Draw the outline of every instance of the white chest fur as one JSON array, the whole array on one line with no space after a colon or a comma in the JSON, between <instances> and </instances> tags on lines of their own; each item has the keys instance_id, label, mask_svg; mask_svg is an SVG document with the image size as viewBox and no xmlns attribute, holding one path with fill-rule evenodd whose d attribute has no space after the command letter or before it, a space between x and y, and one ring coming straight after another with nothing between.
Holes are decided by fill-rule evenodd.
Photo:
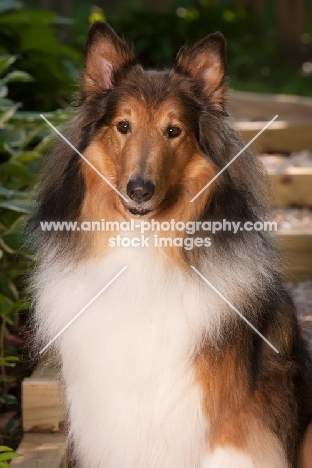
<instances>
[{"instance_id":1,"label":"white chest fur","mask_svg":"<svg viewBox=\"0 0 312 468\"><path fill-rule=\"evenodd\" d=\"M82 468L193 468L200 467L207 448L209 425L202 412L201 390L194 380L193 355L204 333L213 335L219 331L223 307L218 296L200 280L192 280L175 266L168 266L150 249L120 249L104 259L91 260L72 269L58 265L42 268L36 278L37 298L36 318L41 338L47 342L73 317L127 264L128 268L58 339L55 346L61 354L72 433Z\"/></svg>"}]
</instances>

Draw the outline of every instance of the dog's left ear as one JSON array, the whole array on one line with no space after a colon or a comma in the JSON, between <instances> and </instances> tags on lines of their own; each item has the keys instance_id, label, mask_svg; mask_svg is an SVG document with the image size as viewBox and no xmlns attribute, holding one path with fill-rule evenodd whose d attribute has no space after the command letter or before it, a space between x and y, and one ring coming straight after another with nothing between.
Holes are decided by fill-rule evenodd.
<instances>
[{"instance_id":1,"label":"dog's left ear","mask_svg":"<svg viewBox=\"0 0 312 468\"><path fill-rule=\"evenodd\" d=\"M175 66L174 68L176 72L189 76L199 83L201 93L213 103L223 108L224 92L225 92L224 81L226 67L226 43L223 35L219 32L215 32L200 40L191 46L185 46L181 48L178 54Z\"/></svg>"}]
</instances>

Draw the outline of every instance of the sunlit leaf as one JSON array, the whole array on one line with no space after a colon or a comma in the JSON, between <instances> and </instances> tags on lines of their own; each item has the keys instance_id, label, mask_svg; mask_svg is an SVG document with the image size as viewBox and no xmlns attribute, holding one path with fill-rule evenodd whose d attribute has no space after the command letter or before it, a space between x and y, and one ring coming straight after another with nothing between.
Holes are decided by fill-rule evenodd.
<instances>
[{"instance_id":1,"label":"sunlit leaf","mask_svg":"<svg viewBox=\"0 0 312 468\"><path fill-rule=\"evenodd\" d=\"M4 80L2 80L1 79L2 83L0 81L0 98L4 98L6 97L8 93L8 89L6 85L4 84Z\"/></svg>"},{"instance_id":2,"label":"sunlit leaf","mask_svg":"<svg viewBox=\"0 0 312 468\"><path fill-rule=\"evenodd\" d=\"M5 461L7 461L12 460L21 456L20 454L13 452L3 452L1 453L0 454L0 462Z\"/></svg>"},{"instance_id":3,"label":"sunlit leaf","mask_svg":"<svg viewBox=\"0 0 312 468\"><path fill-rule=\"evenodd\" d=\"M0 111L0 128L13 116L16 111L20 106L19 102L7 110L3 111Z\"/></svg>"},{"instance_id":4,"label":"sunlit leaf","mask_svg":"<svg viewBox=\"0 0 312 468\"><path fill-rule=\"evenodd\" d=\"M17 70L16 70L7 74L3 79L3 80L5 83L16 82L29 82L34 81L33 77L28 73L23 71Z\"/></svg>"},{"instance_id":5,"label":"sunlit leaf","mask_svg":"<svg viewBox=\"0 0 312 468\"><path fill-rule=\"evenodd\" d=\"M17 57L17 55L1 55L0 58L0 74L1 74L11 65L16 61ZM0 6L0 10L1 12L1 8Z\"/></svg>"}]
</instances>

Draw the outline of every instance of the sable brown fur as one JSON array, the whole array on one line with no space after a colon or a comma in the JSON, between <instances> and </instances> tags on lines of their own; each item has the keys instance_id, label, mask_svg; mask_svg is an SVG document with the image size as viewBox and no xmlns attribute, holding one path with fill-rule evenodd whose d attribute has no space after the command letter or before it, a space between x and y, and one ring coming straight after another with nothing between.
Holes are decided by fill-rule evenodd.
<instances>
[{"instance_id":1,"label":"sable brown fur","mask_svg":"<svg viewBox=\"0 0 312 468\"><path fill-rule=\"evenodd\" d=\"M226 111L226 48L222 35L216 33L191 46L182 48L172 70L146 72L137 64L133 49L104 23L95 23L91 28L86 49L85 67L75 116L64 129L65 135L114 186L124 194L130 176L151 177L156 185L155 196L145 205L152 211L144 219L194 221L258 221L266 218L266 183L263 169L251 151L247 150L192 204L189 200L245 146ZM203 410L211 424L210 449L229 445L252 454L274 448L275 441L279 441L291 468L312 468L311 448L312 391L312 373L309 353L300 332L294 306L285 288L280 269L279 255L272 240L265 233L240 231L235 236L230 232L221 232L214 236L212 247L206 250L195 248L191 252L178 247L160 253L186 271L192 265L199 269L204 265L218 265L221 259L226 259L230 268L235 269L236 253L254 258L259 272L255 288L245 293L244 307L240 310L280 352L275 354L244 322L234 318L225 325L224 336L212 343L204 337L194 360L197 381L203 389ZM38 205L29 223L30 236L39 253L50 247L55 259L67 255L78 262L85 258L105 256L108 252L107 233L59 232L41 232L38 226L40 221L118 220L130 219L132 215L118 195L63 142L59 141L52 150L39 185ZM115 130L118 123L129 119L133 128L130 143ZM169 124L183 129L181 139L169 143L164 136ZM237 292L244 286L237 277ZM196 233L204 238L205 232Z\"/></svg>"}]
</instances>

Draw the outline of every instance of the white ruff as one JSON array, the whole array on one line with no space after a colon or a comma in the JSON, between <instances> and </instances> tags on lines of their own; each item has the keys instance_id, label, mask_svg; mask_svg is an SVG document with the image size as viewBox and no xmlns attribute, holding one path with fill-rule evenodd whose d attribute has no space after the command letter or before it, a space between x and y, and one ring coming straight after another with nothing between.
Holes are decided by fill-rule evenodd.
<instances>
[{"instance_id":1,"label":"white ruff","mask_svg":"<svg viewBox=\"0 0 312 468\"><path fill-rule=\"evenodd\" d=\"M94 259L76 266L64 268L64 264L42 265L34 278L36 293L36 320L39 338L47 342L99 292L126 264L130 267L56 340L55 346L60 353L70 419L70 433L75 442L76 452L82 468L199 468L206 465L208 445L209 423L202 414L201 389L194 380L193 356L203 336L214 338L219 335L226 309L223 301L201 279L184 275L177 266L168 264L152 249L132 249L120 249L101 259ZM219 264L203 273L233 301L236 279ZM236 273L242 275L243 266ZM251 272L247 281L251 283ZM219 466L212 463L209 467Z\"/></svg>"}]
</instances>

